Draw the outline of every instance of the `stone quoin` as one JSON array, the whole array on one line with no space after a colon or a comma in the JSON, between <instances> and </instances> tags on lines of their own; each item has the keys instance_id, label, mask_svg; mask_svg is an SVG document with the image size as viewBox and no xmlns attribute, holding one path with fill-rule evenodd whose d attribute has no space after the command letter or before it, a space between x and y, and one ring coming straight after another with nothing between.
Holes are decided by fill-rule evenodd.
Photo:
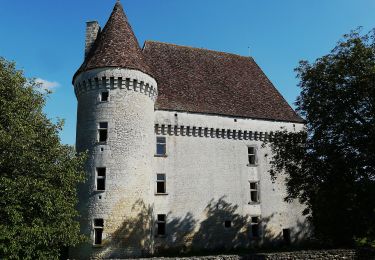
<instances>
[{"instance_id":1,"label":"stone quoin","mask_svg":"<svg viewBox=\"0 0 375 260\"><path fill-rule=\"evenodd\" d=\"M286 192L282 177L272 183L269 172L271 153L269 147L262 147L262 141L272 137L274 132L283 128L289 131L303 130L304 123L283 98L252 58L221 52L151 41L147 41L140 47L119 1L118 0L108 21L102 30L97 22L88 22L87 26L84 61L73 77L74 90L78 101L76 147L78 152L88 151L88 159L86 163L86 182L79 187L79 203L81 231L89 237L90 241L70 250L71 257L75 259L102 258L118 258L156 254L171 250L185 252L189 250L217 250L258 246L270 243L298 243L307 232L302 214L303 206L296 202L284 203Z\"/></svg>"}]
</instances>

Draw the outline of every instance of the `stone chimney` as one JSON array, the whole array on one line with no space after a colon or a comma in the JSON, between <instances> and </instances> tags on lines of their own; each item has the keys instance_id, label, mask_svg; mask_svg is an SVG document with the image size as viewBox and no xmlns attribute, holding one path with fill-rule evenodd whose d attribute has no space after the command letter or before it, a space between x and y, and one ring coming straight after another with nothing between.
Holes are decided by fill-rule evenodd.
<instances>
[{"instance_id":1,"label":"stone chimney","mask_svg":"<svg viewBox=\"0 0 375 260\"><path fill-rule=\"evenodd\" d=\"M85 58L91 49L101 29L98 22L96 21L90 21L86 23L86 30L85 49Z\"/></svg>"}]
</instances>

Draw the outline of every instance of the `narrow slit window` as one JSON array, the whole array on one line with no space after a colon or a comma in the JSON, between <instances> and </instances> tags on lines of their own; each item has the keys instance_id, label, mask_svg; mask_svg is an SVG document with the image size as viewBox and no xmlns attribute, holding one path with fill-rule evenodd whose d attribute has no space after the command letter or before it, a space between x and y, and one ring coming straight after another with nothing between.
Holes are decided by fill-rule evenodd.
<instances>
[{"instance_id":1,"label":"narrow slit window","mask_svg":"<svg viewBox=\"0 0 375 260\"><path fill-rule=\"evenodd\" d=\"M166 233L166 215L164 214L158 214L157 216L156 229L157 227L156 234L159 236L164 236Z\"/></svg>"},{"instance_id":2,"label":"narrow slit window","mask_svg":"<svg viewBox=\"0 0 375 260\"><path fill-rule=\"evenodd\" d=\"M251 217L251 229L252 237L254 238L258 238L260 233L259 230L259 217Z\"/></svg>"},{"instance_id":3,"label":"narrow slit window","mask_svg":"<svg viewBox=\"0 0 375 260\"><path fill-rule=\"evenodd\" d=\"M98 136L99 142L106 142L108 137L108 123L106 122L100 122L98 128Z\"/></svg>"},{"instance_id":4,"label":"narrow slit window","mask_svg":"<svg viewBox=\"0 0 375 260\"><path fill-rule=\"evenodd\" d=\"M102 102L107 102L109 99L109 92L107 91L103 91L102 93L101 91L100 100Z\"/></svg>"},{"instance_id":5,"label":"narrow slit window","mask_svg":"<svg viewBox=\"0 0 375 260\"><path fill-rule=\"evenodd\" d=\"M248 147L248 161L249 165L255 165L256 163L256 151L255 147Z\"/></svg>"},{"instance_id":6,"label":"narrow slit window","mask_svg":"<svg viewBox=\"0 0 375 260\"><path fill-rule=\"evenodd\" d=\"M259 182L250 182L250 203L258 203L259 201Z\"/></svg>"},{"instance_id":7,"label":"narrow slit window","mask_svg":"<svg viewBox=\"0 0 375 260\"><path fill-rule=\"evenodd\" d=\"M97 169L97 174L96 183L96 187L98 191L104 191L105 189L106 173L106 168L102 167L98 168Z\"/></svg>"},{"instance_id":8,"label":"narrow slit window","mask_svg":"<svg viewBox=\"0 0 375 260\"><path fill-rule=\"evenodd\" d=\"M94 224L93 222L94 230L94 244L97 245L101 245L102 243L102 239L103 233L104 223L103 219L99 218L98 219L94 219Z\"/></svg>"},{"instance_id":9,"label":"narrow slit window","mask_svg":"<svg viewBox=\"0 0 375 260\"><path fill-rule=\"evenodd\" d=\"M157 137L156 140L156 154L159 155L165 155L166 153L166 137Z\"/></svg>"},{"instance_id":10,"label":"narrow slit window","mask_svg":"<svg viewBox=\"0 0 375 260\"><path fill-rule=\"evenodd\" d=\"M157 192L158 194L162 194L166 193L166 175L164 174L157 174Z\"/></svg>"}]
</instances>

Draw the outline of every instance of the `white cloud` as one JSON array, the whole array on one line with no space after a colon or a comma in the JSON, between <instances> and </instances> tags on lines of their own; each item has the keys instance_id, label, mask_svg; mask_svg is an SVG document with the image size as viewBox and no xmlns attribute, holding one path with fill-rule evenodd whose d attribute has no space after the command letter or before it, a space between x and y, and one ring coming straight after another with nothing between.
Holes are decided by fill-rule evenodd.
<instances>
[{"instance_id":1,"label":"white cloud","mask_svg":"<svg viewBox=\"0 0 375 260\"><path fill-rule=\"evenodd\" d=\"M59 83L54 81L52 82L41 78L37 78L36 80L35 78L35 82L40 84L40 87L43 89L48 90L52 90L60 86L60 84Z\"/></svg>"}]
</instances>

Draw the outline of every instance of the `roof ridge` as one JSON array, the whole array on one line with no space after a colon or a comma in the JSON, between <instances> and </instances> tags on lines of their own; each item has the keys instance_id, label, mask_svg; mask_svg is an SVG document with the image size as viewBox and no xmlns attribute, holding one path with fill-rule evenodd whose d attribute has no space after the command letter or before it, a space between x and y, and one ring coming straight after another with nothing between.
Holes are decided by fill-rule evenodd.
<instances>
[{"instance_id":1,"label":"roof ridge","mask_svg":"<svg viewBox=\"0 0 375 260\"><path fill-rule=\"evenodd\" d=\"M172 43L163 42L161 41L149 40L145 40L142 50L145 48L147 42L148 43L154 43L163 44L180 48L184 48L209 52L213 52L213 53L229 55L247 59L254 60L252 56L245 56L237 54L221 51L214 50L201 47L197 47L184 45L180 45Z\"/></svg>"}]
</instances>

